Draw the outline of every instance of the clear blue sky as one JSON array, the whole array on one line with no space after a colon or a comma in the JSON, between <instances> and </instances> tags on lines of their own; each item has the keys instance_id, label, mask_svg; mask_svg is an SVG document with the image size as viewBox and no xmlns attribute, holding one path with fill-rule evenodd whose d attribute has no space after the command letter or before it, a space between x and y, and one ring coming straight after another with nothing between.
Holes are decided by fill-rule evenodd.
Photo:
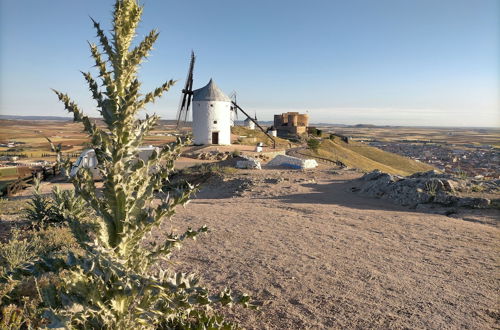
<instances>
[{"instance_id":1,"label":"clear blue sky","mask_svg":"<svg viewBox=\"0 0 500 330\"><path fill-rule=\"evenodd\" d=\"M313 121L350 124L365 123L399 125L470 126L500 126L500 85L499 80L500 0L273 0L252 0L182 1L144 0L145 10L139 33L142 37L153 28L159 28L160 37L148 62L144 64L141 75L144 92L171 78L180 80L177 86L160 101L147 109L166 118L174 118L187 70L190 50L197 52L194 87L202 87L212 77L227 94L237 90L239 103L251 112L256 111L259 119L270 120L273 113L288 111L308 111ZM91 71L92 62L86 41L96 41L89 15L109 29L113 0L68 1L64 0L0 0L0 71L0 114L68 116L49 88L54 88L67 92L91 115L97 115L80 71Z\"/></svg>"}]
</instances>

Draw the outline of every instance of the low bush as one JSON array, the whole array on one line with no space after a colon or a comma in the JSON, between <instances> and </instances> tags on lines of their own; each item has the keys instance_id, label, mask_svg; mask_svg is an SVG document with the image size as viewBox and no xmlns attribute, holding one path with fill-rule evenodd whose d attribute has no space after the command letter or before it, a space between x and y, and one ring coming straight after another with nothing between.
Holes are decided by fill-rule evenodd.
<instances>
[{"instance_id":1,"label":"low bush","mask_svg":"<svg viewBox=\"0 0 500 330\"><path fill-rule=\"evenodd\" d=\"M307 144L308 148L317 153L320 146L320 141L316 139L312 138L308 140L307 139Z\"/></svg>"},{"instance_id":2,"label":"low bush","mask_svg":"<svg viewBox=\"0 0 500 330\"><path fill-rule=\"evenodd\" d=\"M5 243L0 243L0 276L12 272L12 271L36 260L44 249L44 242L36 235L23 236L20 229L13 229L11 233L11 239Z\"/></svg>"},{"instance_id":3,"label":"low bush","mask_svg":"<svg viewBox=\"0 0 500 330\"><path fill-rule=\"evenodd\" d=\"M48 223L53 221L52 205L49 198L43 195L41 189L41 181L39 177L34 178L34 187L33 198L29 201L25 211L27 219L32 222L33 227L37 229L42 229L47 227L50 224Z\"/></svg>"}]
</instances>

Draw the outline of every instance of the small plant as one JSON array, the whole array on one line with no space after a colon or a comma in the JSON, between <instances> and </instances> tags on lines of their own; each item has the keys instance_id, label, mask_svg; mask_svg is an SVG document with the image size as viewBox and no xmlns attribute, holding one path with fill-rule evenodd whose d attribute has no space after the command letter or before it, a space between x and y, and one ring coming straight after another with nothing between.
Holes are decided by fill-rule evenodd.
<instances>
[{"instance_id":1,"label":"small plant","mask_svg":"<svg viewBox=\"0 0 500 330\"><path fill-rule=\"evenodd\" d=\"M476 184L472 186L471 189L472 192L482 192L486 190L486 187L484 185L480 184Z\"/></svg>"},{"instance_id":2,"label":"small plant","mask_svg":"<svg viewBox=\"0 0 500 330\"><path fill-rule=\"evenodd\" d=\"M89 215L89 210L85 202L81 196L76 195L74 190L60 190L59 186L55 186L52 192L53 197L51 205L52 212L52 218L51 220L57 223L69 222L75 219L82 219Z\"/></svg>"},{"instance_id":3,"label":"small plant","mask_svg":"<svg viewBox=\"0 0 500 330\"><path fill-rule=\"evenodd\" d=\"M438 188L438 182L434 180L430 181L428 181L425 185L425 189L429 194L430 195L434 197L436 196Z\"/></svg>"},{"instance_id":4,"label":"small plant","mask_svg":"<svg viewBox=\"0 0 500 330\"><path fill-rule=\"evenodd\" d=\"M0 311L0 329L20 329L24 322L23 311L21 308L11 303L10 305L2 307Z\"/></svg>"},{"instance_id":5,"label":"small plant","mask_svg":"<svg viewBox=\"0 0 500 330\"><path fill-rule=\"evenodd\" d=\"M43 327L43 319L41 316L41 311L38 307L40 300L35 288L29 296L21 295L25 293L19 291L16 286L21 286L27 282L23 282L10 280L7 285L4 285L0 290L0 329L38 329ZM6 291L3 290L5 287Z\"/></svg>"},{"instance_id":6,"label":"small plant","mask_svg":"<svg viewBox=\"0 0 500 330\"><path fill-rule=\"evenodd\" d=\"M13 229L11 233L11 239L5 243L0 243L0 266L1 268L0 275L6 274L34 261L39 257L41 251L44 249L42 241L35 235L31 237L22 237L20 229Z\"/></svg>"},{"instance_id":7,"label":"small plant","mask_svg":"<svg viewBox=\"0 0 500 330\"><path fill-rule=\"evenodd\" d=\"M468 174L463 170L459 167L456 170L456 175L459 179L464 180L466 180L468 178Z\"/></svg>"},{"instance_id":8,"label":"small plant","mask_svg":"<svg viewBox=\"0 0 500 330\"><path fill-rule=\"evenodd\" d=\"M320 141L316 139L312 138L308 140L307 139L307 144L308 148L315 152L316 153L318 152L320 145Z\"/></svg>"},{"instance_id":9,"label":"small plant","mask_svg":"<svg viewBox=\"0 0 500 330\"><path fill-rule=\"evenodd\" d=\"M230 174L234 174L237 173L237 169L233 167L227 166L221 166L216 164L211 166L210 167L210 173Z\"/></svg>"},{"instance_id":10,"label":"small plant","mask_svg":"<svg viewBox=\"0 0 500 330\"><path fill-rule=\"evenodd\" d=\"M232 157L239 157L241 155L241 151L237 149L236 149L234 150L233 150L231 154L232 154Z\"/></svg>"},{"instance_id":11,"label":"small plant","mask_svg":"<svg viewBox=\"0 0 500 330\"><path fill-rule=\"evenodd\" d=\"M34 190L33 197L28 204L27 208L25 210L27 219L31 221L36 229L41 229L46 228L53 219L52 215L52 206L49 198L42 195L41 188L41 182L40 177L37 176L34 180Z\"/></svg>"}]
</instances>

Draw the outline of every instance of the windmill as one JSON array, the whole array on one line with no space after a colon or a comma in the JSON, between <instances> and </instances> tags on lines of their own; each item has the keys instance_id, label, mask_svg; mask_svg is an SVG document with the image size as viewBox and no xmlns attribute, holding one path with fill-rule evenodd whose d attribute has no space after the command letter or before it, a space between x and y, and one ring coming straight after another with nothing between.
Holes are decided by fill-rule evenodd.
<instances>
[{"instance_id":1,"label":"windmill","mask_svg":"<svg viewBox=\"0 0 500 330\"><path fill-rule=\"evenodd\" d=\"M178 129L186 123L188 117L189 111L191 104L193 92L193 73L195 61L195 56L192 50L190 63L186 80L184 88L182 90L182 94L178 109L176 118L177 118L176 128Z\"/></svg>"},{"instance_id":2,"label":"windmill","mask_svg":"<svg viewBox=\"0 0 500 330\"><path fill-rule=\"evenodd\" d=\"M238 121L238 114L237 109L235 106L231 105L231 120L232 126L234 126L236 121ZM237 92L235 91L233 91L229 96L229 97L236 105L237 101Z\"/></svg>"},{"instance_id":3,"label":"windmill","mask_svg":"<svg viewBox=\"0 0 500 330\"><path fill-rule=\"evenodd\" d=\"M273 148L275 148L275 139L270 135L257 123L256 119L251 118L236 102L236 92L232 93L231 98L227 97L215 84L212 80L204 87L193 91L193 74L195 59L194 51L192 52L187 76L184 88L182 90L182 94L177 114L177 130L186 123L190 109L192 106L193 95L196 94L195 98L201 98L195 107L199 112L201 107L206 108L202 111L213 112L226 111L221 109L214 109L220 106L207 103L206 100L215 101L220 101L229 103L230 109L229 120L227 121L229 130L221 126L222 122L215 120L209 123L205 122L208 117L204 115L201 120L199 116L197 122L195 119L195 113L193 113L193 134L196 140L197 135L205 137L199 139L199 144L219 144L219 133L222 138L222 133L217 131L212 132L212 142L208 141L205 132L215 130L213 125L217 125L223 131L227 131L227 141L230 141L230 131L231 121L234 121L234 118L238 119L238 111L255 124L264 134L270 138L273 144Z\"/></svg>"}]
</instances>

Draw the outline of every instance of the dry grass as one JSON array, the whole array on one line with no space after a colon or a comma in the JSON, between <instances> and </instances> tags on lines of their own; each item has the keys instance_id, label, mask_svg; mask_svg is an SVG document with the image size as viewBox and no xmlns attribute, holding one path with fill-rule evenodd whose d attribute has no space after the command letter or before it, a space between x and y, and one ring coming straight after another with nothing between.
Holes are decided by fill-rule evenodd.
<instances>
[{"instance_id":1,"label":"dry grass","mask_svg":"<svg viewBox=\"0 0 500 330\"><path fill-rule=\"evenodd\" d=\"M242 126L235 126L231 128L231 134L238 136L246 136L243 138L239 138L238 141L242 144L250 145L254 145L259 142L262 142L264 145L271 146L273 145L271 139L267 136L260 130L257 128L254 130L249 129ZM294 146L295 144L290 142L289 140L283 139L275 136L276 147L289 147L290 145Z\"/></svg>"},{"instance_id":2,"label":"dry grass","mask_svg":"<svg viewBox=\"0 0 500 330\"><path fill-rule=\"evenodd\" d=\"M401 156L359 143L355 142L346 143L337 138L333 140L323 140L318 151L317 155L336 161L340 161L350 167L356 168L366 172L375 170L377 169L384 172L400 175L409 175L416 172L428 171L434 169L432 166ZM314 155L309 149L307 153Z\"/></svg>"}]
</instances>

